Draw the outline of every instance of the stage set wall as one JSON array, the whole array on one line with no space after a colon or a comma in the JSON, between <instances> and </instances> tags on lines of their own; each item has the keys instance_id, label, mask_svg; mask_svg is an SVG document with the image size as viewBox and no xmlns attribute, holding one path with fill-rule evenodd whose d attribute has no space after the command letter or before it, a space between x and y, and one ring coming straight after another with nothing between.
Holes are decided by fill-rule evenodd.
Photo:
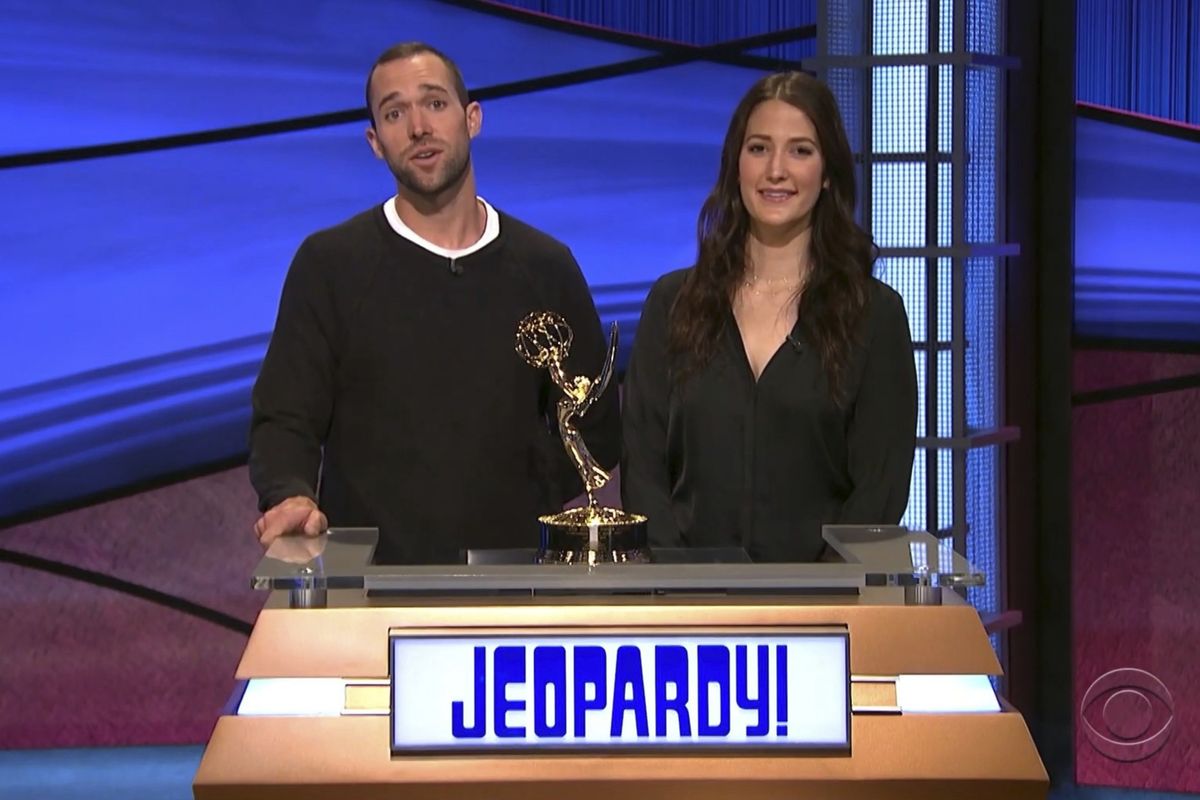
<instances>
[{"instance_id":1,"label":"stage set wall","mask_svg":"<svg viewBox=\"0 0 1200 800\"><path fill-rule=\"evenodd\" d=\"M696 60L693 47L815 25L821 3L524 3L520 14L473 2L304 2L281 16L276 3L218 2L171 8L145 2L61 3L52 11L0 0L15 79L0 84L0 98L24 120L0 133L0 190L13 236L3 239L1 310L23 344L4 348L0 380L0 676L0 698L0 748L204 742L231 690L233 668L263 598L247 584L259 551L249 532L257 511L243 468L248 392L266 343L286 265L302 237L386 198L391 180L362 142L361 85L372 57L397 40L426 39L455 56L485 105L484 131L475 148L482 196L570 243L586 273L603 320L620 322L626 354L645 293L656 275L691 263L696 213L712 182L727 118L741 92L767 67L799 63L815 54L814 35L798 32L787 42L732 52ZM1089 772L1080 737L1055 725L1081 676L1099 674L1112 650L1088 646L1097 659L1079 661L1084 608L1098 629L1114 631L1112 591L1132 591L1124 572L1089 596L1081 563L1097 564L1112 541L1135 539L1109 515L1095 514L1113 537L1090 557L1079 520L1051 529L1050 472L1065 482L1057 509L1078 512L1082 456L1065 433L1106 402L1069 407L1065 425L1050 425L1055 401L1038 370L1053 372L1055 347L1070 349L1070 332L1054 337L1046 314L1071 315L1050 300L1042 269L1070 278L1070 250L1055 252L1039 213L1038 170L1054 160L1006 160L1008 236L1022 251L996 270L1009 298L994 311L1009 324L995 350L1023 360L1005 374L1025 376L988 413L1021 428L1021 439L988 455L996 470L985 482L996 518L988 566L997 576L1032 564L1021 587L1000 584L988 603L1021 611L1025 621L997 641L1010 665L1010 689L1045 749L1069 740L1081 781L1117 781L1117 772ZM1007 38L1034 103L1063 106L1037 88L1049 47L1038 40L1055 22L1017 2L1007 16ZM1075 383L1101 389L1137 375L1169 376L1182 361L1090 368L1075 350ZM1122 417L1136 442L1187 442L1175 406ZM1166 665L1174 615L1152 648L1132 621L1117 651L1165 654L1154 666L1179 703L1188 687ZM1041 153L1047 115L1021 119L1010 101L1004 143L1023 136L1030 155ZM567 16L627 34L597 37L521 14L527 11ZM1174 499L1185 495L1182 453L1152 457L1156 476L1175 479ZM523 82L596 69L598 80L528 93ZM928 3L877 2L900 31ZM923 491L920 523L940 515L941 485ZM1073 665L1073 677L1042 687L1055 653ZM1181 559L1163 541L1153 568L1182 573ZM1165 484L1139 478L1156 510L1167 508ZM1160 758L1189 742L1178 723ZM1148 556L1141 550L1108 563L1131 569ZM1069 625L1070 650L1055 650L1058 625ZM1148 581L1144 603L1158 603L1163 584ZM1070 395L1071 360L1055 379ZM618 66L646 58L661 60L641 71ZM1108 423L1096 443L1120 444ZM1126 455L1109 459L1133 473ZM976 2L986 12L1003 4Z\"/></svg>"},{"instance_id":2,"label":"stage set wall","mask_svg":"<svg viewBox=\"0 0 1200 800\"><path fill-rule=\"evenodd\" d=\"M1076 21L1073 347L1071 355L1070 570L1074 773L1079 784L1200 793L1200 610L1195 591L1200 558L1200 232L1200 3L1190 1L1078 0Z\"/></svg>"},{"instance_id":3,"label":"stage set wall","mask_svg":"<svg viewBox=\"0 0 1200 800\"><path fill-rule=\"evenodd\" d=\"M0 127L0 197L4 197L5 232L0 238L0 314L11 332L0 358L0 748L204 743L233 688L234 667L265 595L250 590L249 577L262 552L251 533L258 510L244 469L250 389L267 342L287 265L303 237L389 198L395 183L365 143L364 81L375 56L397 41L426 40L454 57L484 110L483 133L472 147L482 197L570 244L587 277L603 322L620 324L624 363L652 280L694 258L696 214L716 175L721 140L736 99L764 72L813 55L815 3L588 3L583 20L558 20L535 9L439 0L305 0L290 5L224 0L177 6L134 0L37 4L0 0L5 60L0 102L13 124ZM700 47L756 36L776 40L697 54ZM619 505L617 481L604 498Z\"/></svg>"}]
</instances>

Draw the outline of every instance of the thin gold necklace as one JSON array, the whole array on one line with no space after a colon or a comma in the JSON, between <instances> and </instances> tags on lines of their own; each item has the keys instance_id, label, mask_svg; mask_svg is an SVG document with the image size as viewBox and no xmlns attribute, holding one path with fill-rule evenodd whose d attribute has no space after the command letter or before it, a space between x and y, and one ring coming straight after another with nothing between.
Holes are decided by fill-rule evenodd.
<instances>
[{"instance_id":1,"label":"thin gold necklace","mask_svg":"<svg viewBox=\"0 0 1200 800\"><path fill-rule=\"evenodd\" d=\"M752 293L762 296L769 296L781 294L786 292L793 293L802 287L804 280L801 276L785 278L763 278L749 270L742 284Z\"/></svg>"}]
</instances>

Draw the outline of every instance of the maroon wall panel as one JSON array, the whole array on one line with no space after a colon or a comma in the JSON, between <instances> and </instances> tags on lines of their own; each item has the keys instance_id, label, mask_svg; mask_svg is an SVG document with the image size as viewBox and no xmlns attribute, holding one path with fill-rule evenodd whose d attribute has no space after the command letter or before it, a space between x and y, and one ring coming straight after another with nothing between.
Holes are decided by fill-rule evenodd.
<instances>
[{"instance_id":1,"label":"maroon wall panel","mask_svg":"<svg viewBox=\"0 0 1200 800\"><path fill-rule=\"evenodd\" d=\"M0 562L0 749L12 748L204 743L232 691L234 671L246 641L244 633L113 589ZM222 472L0 531L0 547L100 573L173 595L248 624L253 622L267 595L250 590L250 575L262 552L251 531L258 512L244 467ZM604 502L619 503L618 478L600 493Z\"/></svg>"},{"instance_id":2,"label":"maroon wall panel","mask_svg":"<svg viewBox=\"0 0 1200 800\"><path fill-rule=\"evenodd\" d=\"M1076 725L1076 777L1080 784L1200 792L1200 526L1200 388L1074 406L1072 425L1072 611ZM1200 356L1082 350L1075 353L1074 386L1076 394L1200 372Z\"/></svg>"},{"instance_id":3,"label":"maroon wall panel","mask_svg":"<svg viewBox=\"0 0 1200 800\"><path fill-rule=\"evenodd\" d=\"M204 742L232 690L234 669L245 645L245 635L198 617L113 590L27 568L0 563L0 748L77 746ZM257 513L245 470L238 468L0 531L0 547L110 575L166 593L251 624L266 596L250 589L249 576L262 553L250 530Z\"/></svg>"}]
</instances>

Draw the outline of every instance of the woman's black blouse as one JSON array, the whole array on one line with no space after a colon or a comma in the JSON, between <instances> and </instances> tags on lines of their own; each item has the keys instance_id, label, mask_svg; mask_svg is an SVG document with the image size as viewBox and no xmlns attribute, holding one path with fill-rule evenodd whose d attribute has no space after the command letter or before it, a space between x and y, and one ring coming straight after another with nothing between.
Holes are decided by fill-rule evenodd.
<instances>
[{"instance_id":1,"label":"woman's black blouse","mask_svg":"<svg viewBox=\"0 0 1200 800\"><path fill-rule=\"evenodd\" d=\"M672 379L674 363L667 350L668 316L687 269L660 277L646 299L624 383L622 483L623 507L648 516L651 547L742 546L755 561L813 561L822 553L821 525L832 523L896 524L906 509L915 447L917 390L913 353L907 316L899 294L873 278L868 312L850 366L845 405L839 407L831 400L818 354L803 338L798 325L755 380L730 308L720 344L710 363L678 384Z\"/></svg>"}]
</instances>

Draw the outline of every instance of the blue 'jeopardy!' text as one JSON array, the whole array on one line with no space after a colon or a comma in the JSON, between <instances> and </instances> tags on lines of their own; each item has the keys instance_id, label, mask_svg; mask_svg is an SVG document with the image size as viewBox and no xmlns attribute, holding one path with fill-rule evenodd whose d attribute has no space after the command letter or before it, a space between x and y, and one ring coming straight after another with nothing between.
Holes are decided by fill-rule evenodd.
<instances>
[{"instance_id":1,"label":"blue 'jeopardy!' text","mask_svg":"<svg viewBox=\"0 0 1200 800\"><path fill-rule=\"evenodd\" d=\"M457 739L481 739L492 733L499 739L591 739L597 734L619 739L631 734L639 738L672 736L728 738L732 732L734 707L750 714L738 714L746 738L788 735L788 646L701 644L692 649L671 643L646 646L627 644L615 648L614 669L609 670L610 651L595 645L568 646L548 644L533 647L531 660L524 645L473 648L474 682L472 701L454 700L450 705L452 735ZM532 710L523 695L527 683L532 683Z\"/></svg>"},{"instance_id":2,"label":"blue 'jeopardy!' text","mask_svg":"<svg viewBox=\"0 0 1200 800\"><path fill-rule=\"evenodd\" d=\"M821 628L756 633L671 631L648 633L557 633L496 635L483 632L436 634L395 631L391 634L392 752L513 750L530 748L591 749L669 746L675 748L844 748L849 746L849 636L844 630Z\"/></svg>"}]
</instances>

